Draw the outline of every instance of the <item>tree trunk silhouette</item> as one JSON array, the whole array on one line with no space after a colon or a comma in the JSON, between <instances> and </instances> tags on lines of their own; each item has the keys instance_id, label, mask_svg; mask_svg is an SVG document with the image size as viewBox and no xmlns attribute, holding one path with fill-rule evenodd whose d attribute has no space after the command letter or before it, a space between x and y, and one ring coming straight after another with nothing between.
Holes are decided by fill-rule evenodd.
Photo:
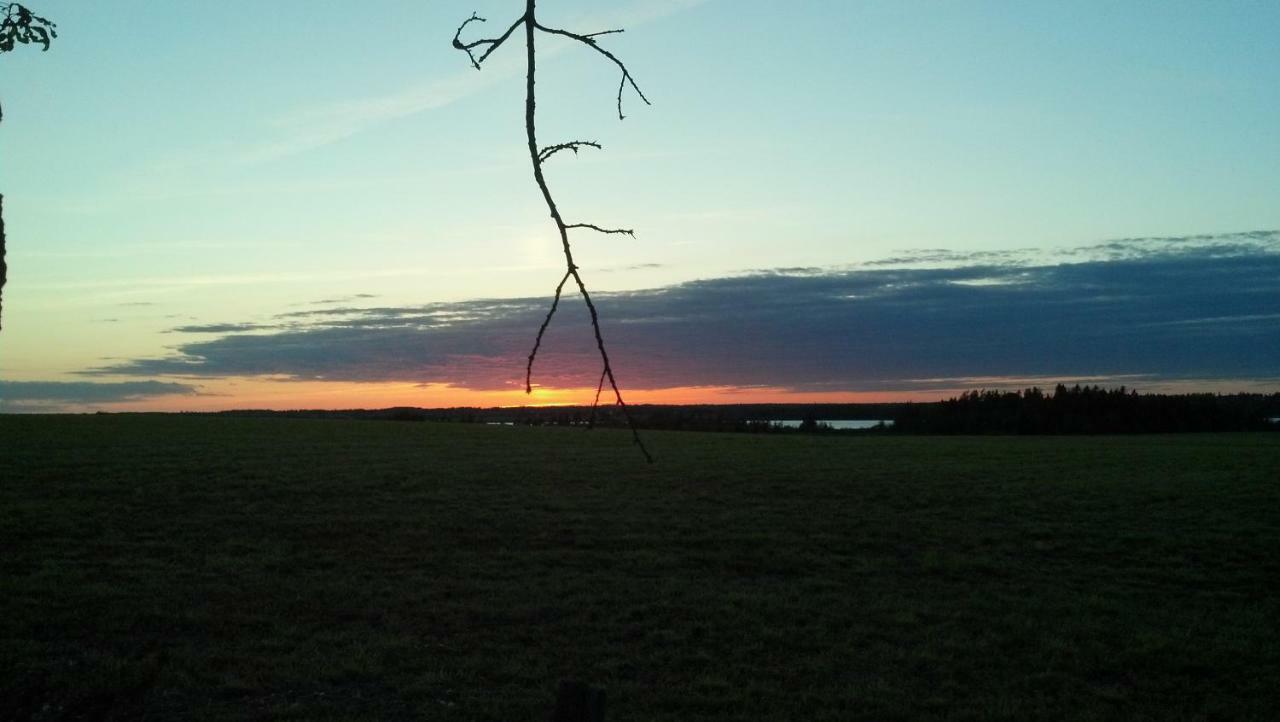
<instances>
[{"instance_id":1,"label":"tree trunk silhouette","mask_svg":"<svg viewBox=\"0 0 1280 722\"><path fill-rule=\"evenodd\" d=\"M5 230L3 216L3 194L0 192L0 330L3 330L3 290L7 281L6 244ZM3 117L3 109L0 105L0 125L2 125Z\"/></svg>"},{"instance_id":2,"label":"tree trunk silhouette","mask_svg":"<svg viewBox=\"0 0 1280 722\"><path fill-rule=\"evenodd\" d=\"M7 279L7 265L5 260L6 250L5 232L3 216L3 195L0 193L0 330L3 330L3 289Z\"/></svg>"},{"instance_id":3,"label":"tree trunk silhouette","mask_svg":"<svg viewBox=\"0 0 1280 722\"><path fill-rule=\"evenodd\" d=\"M487 22L473 13L458 29L453 40L454 47L467 53L474 67L479 70L482 64L519 26L524 25L527 46L526 125L528 146L534 178L559 233L567 269L556 286L551 306L536 335L526 366L526 393L532 393L532 369L546 331L558 307L565 284L572 278L589 312L596 345L603 367L592 415L593 425L595 405L599 402L599 391L607 379L632 433L633 440L648 462L654 460L645 446L620 391L602 333L597 309L575 262L569 237L569 229L584 229L606 234L624 234L634 237L634 230L605 228L591 223L566 223L557 206L543 173L543 164L557 153L569 149L576 155L580 149L587 147L602 149L597 142L579 140L539 147L536 135L536 36L539 31L576 40L595 50L613 62L622 73L617 96L618 119L623 119L622 96L628 84L645 103L649 103L622 61L596 43L596 36L624 32L620 29L581 34L545 26L536 21L536 0L526 0L526 12L499 37L464 43L459 39L464 28L472 22ZM487 46L478 58L472 51Z\"/></svg>"}]
</instances>

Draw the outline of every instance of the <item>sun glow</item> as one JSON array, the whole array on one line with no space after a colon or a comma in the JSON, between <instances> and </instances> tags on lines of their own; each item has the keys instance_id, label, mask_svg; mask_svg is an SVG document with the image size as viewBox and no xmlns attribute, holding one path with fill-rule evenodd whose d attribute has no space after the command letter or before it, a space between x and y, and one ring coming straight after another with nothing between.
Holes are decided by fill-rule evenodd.
<instances>
[{"instance_id":1,"label":"sun glow","mask_svg":"<svg viewBox=\"0 0 1280 722\"><path fill-rule=\"evenodd\" d=\"M178 394L107 403L83 404L66 408L70 412L115 411L143 411L190 412L256 409L370 409L406 406L428 408L469 407L542 407L591 405L596 395L596 387L563 387L535 386L530 394L514 384L508 389L472 389L442 384L329 382L325 381L299 381L277 378L238 377L184 382L197 387L195 394ZM627 404L852 403L873 403L910 400L929 401L954 395L963 389L930 389L926 391L800 391L778 387L689 386L654 389L625 389ZM600 394L600 404L607 406L616 402L608 384Z\"/></svg>"},{"instance_id":2,"label":"sun glow","mask_svg":"<svg viewBox=\"0 0 1280 722\"><path fill-rule=\"evenodd\" d=\"M279 377L238 377L201 380L174 378L167 381L195 387L195 392L91 403L59 403L60 410L72 413L103 411L130 412L211 412L231 410L372 409L399 407L440 408L546 407L591 405L596 396L596 386L570 387L535 386L529 395L515 382L508 388L474 389L440 383L300 381ZM869 391L805 391L776 386L689 386L624 390L627 405L759 404L928 402L951 398L971 389L1017 389L1033 386L1050 389L1056 383L1125 383L1148 393L1186 393L1203 390L1268 392L1274 381L1261 380L1250 383L1228 383L1205 379L1162 382L1151 379L1124 377L1051 378L1047 377L976 377L919 379L904 388ZM614 405L616 399L607 384L598 397L602 406Z\"/></svg>"}]
</instances>

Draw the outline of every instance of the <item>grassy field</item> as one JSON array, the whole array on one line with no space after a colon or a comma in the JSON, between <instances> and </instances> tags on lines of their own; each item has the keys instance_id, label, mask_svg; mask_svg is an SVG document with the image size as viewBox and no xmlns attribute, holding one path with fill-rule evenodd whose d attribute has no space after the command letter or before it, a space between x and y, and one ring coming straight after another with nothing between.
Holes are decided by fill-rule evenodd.
<instances>
[{"instance_id":1,"label":"grassy field","mask_svg":"<svg viewBox=\"0 0 1280 722\"><path fill-rule=\"evenodd\" d=\"M411 423L162 416L0 417L0 719L377 719L546 720L560 678L577 678L608 689L608 720L1274 720L1280 703L1280 434L1159 437L924 438L648 434L659 463L647 467L621 432Z\"/></svg>"}]
</instances>

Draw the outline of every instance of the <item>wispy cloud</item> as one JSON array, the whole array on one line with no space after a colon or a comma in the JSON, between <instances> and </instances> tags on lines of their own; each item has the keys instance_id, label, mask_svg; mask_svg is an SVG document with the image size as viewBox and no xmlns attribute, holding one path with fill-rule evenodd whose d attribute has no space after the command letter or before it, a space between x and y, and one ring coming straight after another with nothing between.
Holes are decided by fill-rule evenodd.
<instances>
[{"instance_id":1,"label":"wispy cloud","mask_svg":"<svg viewBox=\"0 0 1280 722\"><path fill-rule=\"evenodd\" d=\"M364 293L359 293L351 295L340 297L317 300L309 303L312 305L325 305L378 298L378 294Z\"/></svg>"},{"instance_id":2,"label":"wispy cloud","mask_svg":"<svg viewBox=\"0 0 1280 722\"><path fill-rule=\"evenodd\" d=\"M348 100L330 105L299 110L274 119L270 123L277 137L250 147L236 154L235 159L244 164L260 163L318 148L343 140L364 131L391 121L446 106L517 74L520 67L508 62L495 64L485 72L461 71L440 79L412 86L393 93Z\"/></svg>"},{"instance_id":3,"label":"wispy cloud","mask_svg":"<svg viewBox=\"0 0 1280 722\"><path fill-rule=\"evenodd\" d=\"M524 72L522 54L495 54L477 74L461 57L458 64L460 71L393 92L350 99L326 105L296 110L271 120L270 125L275 131L274 138L251 146L233 155L237 161L247 164L264 162L329 145L386 123L450 105ZM704 4L707 0L641 0L629 4L579 16L574 21L588 24L592 29L633 28ZM565 50L565 43L553 42L540 56L556 55ZM514 37L509 41L515 45L523 41L521 37ZM493 24L507 26L510 20L500 22L495 19Z\"/></svg>"},{"instance_id":4,"label":"wispy cloud","mask_svg":"<svg viewBox=\"0 0 1280 722\"><path fill-rule=\"evenodd\" d=\"M650 262L648 263L641 263L622 266L609 267L598 269L602 273L607 273L631 271L637 271L654 270L666 268L668 264Z\"/></svg>"},{"instance_id":5,"label":"wispy cloud","mask_svg":"<svg viewBox=\"0 0 1280 722\"><path fill-rule=\"evenodd\" d=\"M705 4L711 0L639 0L626 5L600 10L595 9L570 19L576 23L581 23L588 31L615 28L632 28L692 9Z\"/></svg>"},{"instance_id":6,"label":"wispy cloud","mask_svg":"<svg viewBox=\"0 0 1280 722\"><path fill-rule=\"evenodd\" d=\"M969 265L1019 266L1068 262L1129 260L1157 256L1236 256L1256 252L1261 253L1280 252L1280 230L1257 230L1244 232L1156 237L1141 237L1118 239L1088 246L1048 249L1032 248L968 251L957 251L945 249L914 249L901 252L897 255L862 263L854 267L951 267Z\"/></svg>"},{"instance_id":7,"label":"wispy cloud","mask_svg":"<svg viewBox=\"0 0 1280 722\"><path fill-rule=\"evenodd\" d=\"M1172 239L1162 246L1148 239L1116 242L1117 258L1045 265L988 264L941 268L779 269L742 276L701 280L657 289L598 295L619 378L627 387L756 386L850 391L921 387L932 379L1141 377L1151 384L1178 378L1258 379L1280 377L1280 248L1243 244L1236 233L1190 246ZM271 333L228 333L216 339L181 344L172 357L136 359L94 370L94 374L221 376L269 375L295 379L445 383L479 390L518 387L531 337L546 311L547 298L525 298L366 308L342 306L281 313ZM567 300L546 336L535 377L548 386L591 386L599 369L584 308Z\"/></svg>"},{"instance_id":8,"label":"wispy cloud","mask_svg":"<svg viewBox=\"0 0 1280 722\"><path fill-rule=\"evenodd\" d=\"M192 325L179 326L165 332L172 333L226 334L234 333L241 333L276 328L272 326L252 323L216 323L214 324Z\"/></svg>"},{"instance_id":9,"label":"wispy cloud","mask_svg":"<svg viewBox=\"0 0 1280 722\"><path fill-rule=\"evenodd\" d=\"M509 271L538 271L556 267L552 265L523 265L456 268L422 267L405 266L390 268L324 272L268 272L144 277L121 279L74 281L29 284L26 288L44 290L126 289L131 293L143 289L158 289L179 290L194 287L215 286L268 285L406 277L461 277Z\"/></svg>"}]
</instances>

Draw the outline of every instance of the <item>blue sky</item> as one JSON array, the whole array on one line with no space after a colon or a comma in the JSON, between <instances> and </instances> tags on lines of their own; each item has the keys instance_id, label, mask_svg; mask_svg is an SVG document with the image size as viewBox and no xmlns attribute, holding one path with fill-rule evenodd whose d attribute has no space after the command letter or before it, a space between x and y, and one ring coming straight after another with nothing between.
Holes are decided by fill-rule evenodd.
<instances>
[{"instance_id":1,"label":"blue sky","mask_svg":"<svg viewBox=\"0 0 1280 722\"><path fill-rule=\"evenodd\" d=\"M547 42L540 68L539 122L542 140L598 139L606 150L556 160L549 177L561 206L572 218L637 229L637 239L582 236L576 248L589 283L603 292L635 292L790 267L842 269L927 248L965 254L1029 249L1044 256L1124 238L1179 238L1280 228L1280 6L1273 3L915 3L542 0L540 18L581 32L625 25L629 31L603 40L626 61L654 105L627 96L627 121L615 118L616 70L587 50ZM178 326L257 323L337 297L398 309L477 299L546 297L559 277L558 241L530 177L523 135L523 47L513 41L478 73L448 44L458 24L475 10L499 30L522 11L513 1L325 3L293 1L202 3L32 1L30 5L58 22L60 36L48 54L27 49L0 57L0 175L10 239L0 380L85 384L86 372L180 353ZM228 379L201 378L189 405L236 398ZM882 380L851 371L837 385L850 392L878 388ZM717 386L749 382L697 374L663 383ZM1079 362L1050 372L1082 375L1097 364L1081 349ZM1034 374L1031 366L964 373L968 376ZM1207 378L1224 372L1213 364L1177 373ZM750 382L787 388L794 380L782 375ZM252 386L271 379L251 373L235 382ZM95 372L95 382L141 383ZM278 396L244 396L246 402L283 403ZM1256 245L1247 252L1268 259L1274 248ZM1248 377L1280 376L1263 365ZM1132 373L1167 373L1155 364ZM176 383L162 373L143 380Z\"/></svg>"}]
</instances>

